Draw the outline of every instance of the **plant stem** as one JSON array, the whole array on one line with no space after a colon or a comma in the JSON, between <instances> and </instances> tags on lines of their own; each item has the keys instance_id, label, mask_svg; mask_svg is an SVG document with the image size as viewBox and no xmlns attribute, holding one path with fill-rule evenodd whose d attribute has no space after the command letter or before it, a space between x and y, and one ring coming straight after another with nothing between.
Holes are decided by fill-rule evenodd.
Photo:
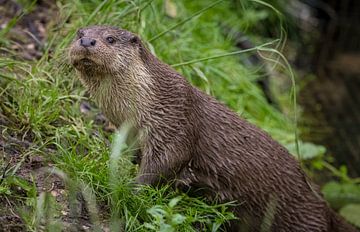
<instances>
[{"instance_id":1,"label":"plant stem","mask_svg":"<svg viewBox=\"0 0 360 232\"><path fill-rule=\"evenodd\" d=\"M213 7L219 3L223 1L224 0L219 0L215 2L207 7L202 9L198 11L194 14L187 18L174 25L162 32L155 36L149 40L148 41L149 43L159 38L170 31L183 24L189 21L193 18L207 10Z\"/></svg>"},{"instance_id":2,"label":"plant stem","mask_svg":"<svg viewBox=\"0 0 360 232\"><path fill-rule=\"evenodd\" d=\"M274 41L269 42L262 45L251 48L238 51L231 52L229 53L225 53L208 57L196 59L184 62L171 65L172 67L176 67L183 66L191 64L209 60L231 56L249 52L254 51L256 51L262 48L270 45L276 42L278 40L274 40Z\"/></svg>"}]
</instances>

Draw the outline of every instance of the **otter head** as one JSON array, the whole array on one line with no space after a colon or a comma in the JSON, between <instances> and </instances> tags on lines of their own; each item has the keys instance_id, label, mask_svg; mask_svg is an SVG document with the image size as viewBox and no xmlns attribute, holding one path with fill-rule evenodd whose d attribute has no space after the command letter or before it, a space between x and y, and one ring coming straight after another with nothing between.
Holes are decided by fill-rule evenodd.
<instances>
[{"instance_id":1,"label":"otter head","mask_svg":"<svg viewBox=\"0 0 360 232\"><path fill-rule=\"evenodd\" d=\"M140 111L146 111L147 105L151 103L153 80L150 76L145 64L151 57L141 42L138 36L130 32L115 27L107 26L92 26L84 28L78 30L77 35L70 47L70 59L73 66L78 70L80 79L103 112L112 123L119 126L119 123L130 118L133 120L140 120Z\"/></svg>"},{"instance_id":2,"label":"otter head","mask_svg":"<svg viewBox=\"0 0 360 232\"><path fill-rule=\"evenodd\" d=\"M82 75L89 76L106 76L106 74L117 74L125 72L131 67L131 63L139 61L139 52L141 47L142 47L140 39L134 34L125 30L109 26L93 26L79 29L75 38L71 45L70 52L70 59L72 64Z\"/></svg>"}]
</instances>

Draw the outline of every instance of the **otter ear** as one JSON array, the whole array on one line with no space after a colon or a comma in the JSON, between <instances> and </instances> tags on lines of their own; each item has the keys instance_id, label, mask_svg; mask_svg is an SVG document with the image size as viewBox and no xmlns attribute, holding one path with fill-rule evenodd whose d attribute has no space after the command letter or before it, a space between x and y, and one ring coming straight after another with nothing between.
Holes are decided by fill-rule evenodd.
<instances>
[{"instance_id":1,"label":"otter ear","mask_svg":"<svg viewBox=\"0 0 360 232\"><path fill-rule=\"evenodd\" d=\"M129 41L133 44L139 44L140 42L140 40L138 36L134 35L130 38L130 40Z\"/></svg>"}]
</instances>

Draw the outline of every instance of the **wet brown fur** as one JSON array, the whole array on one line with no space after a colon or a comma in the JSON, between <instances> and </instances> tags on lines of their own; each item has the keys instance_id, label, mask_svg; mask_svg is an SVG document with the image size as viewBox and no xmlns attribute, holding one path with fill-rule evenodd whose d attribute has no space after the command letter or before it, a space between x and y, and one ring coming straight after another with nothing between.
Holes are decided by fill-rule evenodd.
<instances>
[{"instance_id":1,"label":"wet brown fur","mask_svg":"<svg viewBox=\"0 0 360 232\"><path fill-rule=\"evenodd\" d=\"M118 127L125 121L130 122L139 132L141 152L140 170L136 182L143 184L155 185L172 180L178 188L201 189L201 193L211 199L217 199L223 202L236 201L240 204L234 210L239 219L238 223L232 223L232 231L356 231L333 212L322 198L311 189L299 164L288 152L285 148L271 138L266 133L243 119L213 98L193 87L179 74L168 65L161 62L147 50L137 36L125 30L107 26L95 26L81 29L78 36L71 45L70 57L72 63L78 71L81 80L107 117ZM79 45L80 38L91 38L96 40L96 46L85 48ZM111 35L116 41L110 44L105 39Z\"/></svg>"}]
</instances>

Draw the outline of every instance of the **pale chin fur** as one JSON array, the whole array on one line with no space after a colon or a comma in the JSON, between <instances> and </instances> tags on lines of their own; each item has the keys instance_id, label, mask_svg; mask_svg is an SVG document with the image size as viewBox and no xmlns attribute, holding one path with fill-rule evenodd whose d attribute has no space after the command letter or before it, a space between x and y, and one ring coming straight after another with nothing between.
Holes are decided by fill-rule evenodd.
<instances>
[{"instance_id":1,"label":"pale chin fur","mask_svg":"<svg viewBox=\"0 0 360 232\"><path fill-rule=\"evenodd\" d=\"M153 90L154 86L152 79L145 68L134 68L144 66L141 64L136 65L134 60L133 65L129 65L127 70L121 69L121 71L104 75L93 75L80 71L80 79L89 91L91 96L108 119L117 127L122 126L118 123L126 120L135 126L140 128L144 124L143 120L150 117L148 108L151 108L151 104L155 99L155 95Z\"/></svg>"}]
</instances>

